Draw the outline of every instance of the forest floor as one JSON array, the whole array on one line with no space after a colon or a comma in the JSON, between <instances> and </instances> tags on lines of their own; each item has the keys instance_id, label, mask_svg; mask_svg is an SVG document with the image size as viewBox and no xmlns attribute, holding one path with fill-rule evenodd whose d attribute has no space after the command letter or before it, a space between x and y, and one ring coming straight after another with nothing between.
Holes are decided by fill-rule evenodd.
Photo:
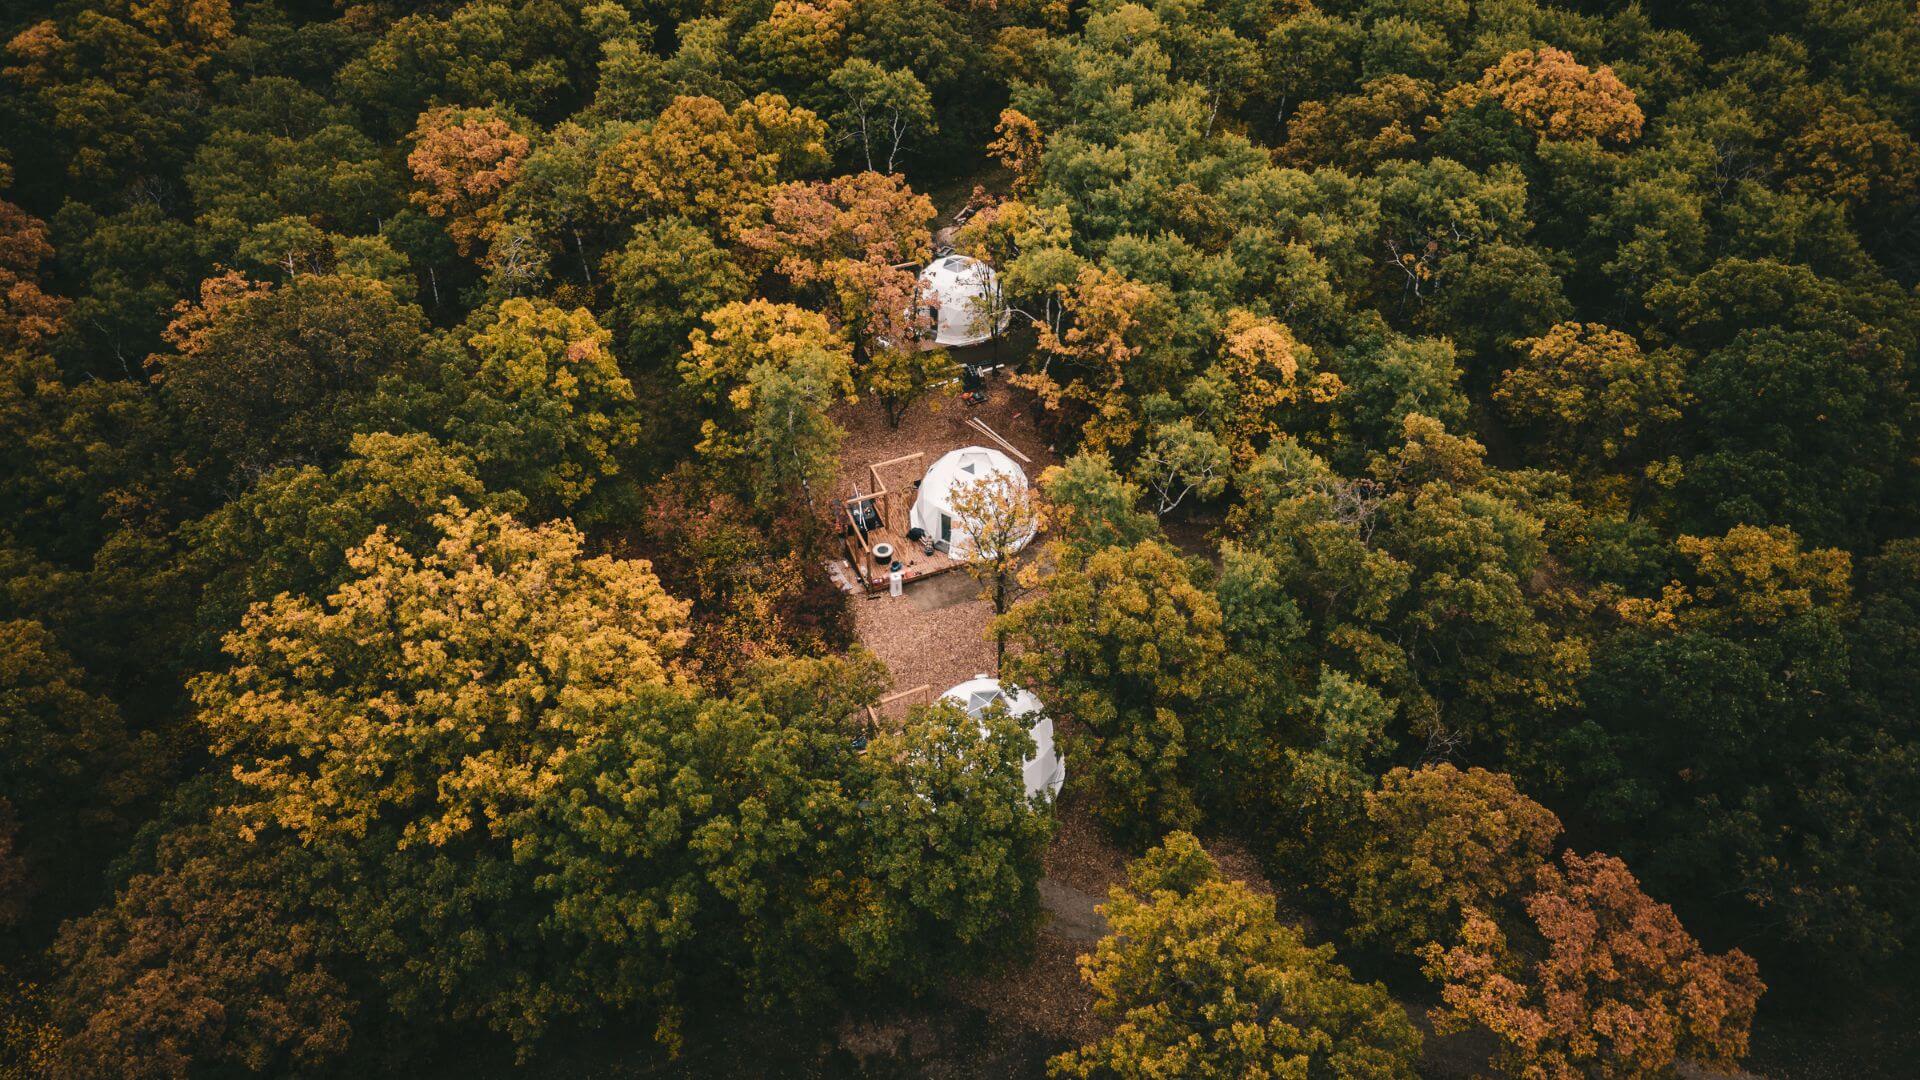
<instances>
[{"instance_id":1,"label":"forest floor","mask_svg":"<svg viewBox=\"0 0 1920 1080\"><path fill-rule=\"evenodd\" d=\"M1043 1045L1069 1045L1097 1036L1102 1028L1092 1014L1092 996L1079 977L1077 958L1105 933L1105 920L1095 911L1110 886L1123 879L1126 854L1108 841L1072 788L1071 776L1056 810L1057 831L1046 857L1040 897L1048 914L1029 962L990 976L956 981L948 990L954 1002L980 1011L994 1023L1039 1036ZM997 670L989 629L993 611L972 577L963 569L911 583L899 598L882 593L853 600L859 639L889 667L896 691L926 685L934 696L960 682ZM851 495L855 483L868 489L867 464L918 452L926 455L925 464L966 445L995 445L965 422L975 416L1033 460L1022 465L1031 480L1057 459L1031 421L1032 398L997 376L989 378L986 403L967 407L954 396L909 411L898 429L889 426L879 405L870 401L842 409L834 418L846 430L838 495ZM860 1027L859 1041L894 1054L914 1039L915 1024L904 1016Z\"/></svg>"}]
</instances>

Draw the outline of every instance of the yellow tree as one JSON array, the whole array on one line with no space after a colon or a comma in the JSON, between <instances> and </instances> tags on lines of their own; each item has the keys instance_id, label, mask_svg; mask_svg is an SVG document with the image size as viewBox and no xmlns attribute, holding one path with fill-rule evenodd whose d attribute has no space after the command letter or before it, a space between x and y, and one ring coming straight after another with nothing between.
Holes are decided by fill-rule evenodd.
<instances>
[{"instance_id":1,"label":"yellow tree","mask_svg":"<svg viewBox=\"0 0 1920 1080\"><path fill-rule=\"evenodd\" d=\"M1685 400L1680 363L1670 350L1646 354L1631 336L1598 324L1570 322L1555 325L1542 335L1515 343L1522 351L1521 361L1504 375L1494 391L1494 401L1510 420L1535 435L1549 462L1559 468L1589 470L1631 460L1659 429L1678 420Z\"/></svg>"},{"instance_id":2,"label":"yellow tree","mask_svg":"<svg viewBox=\"0 0 1920 1080\"><path fill-rule=\"evenodd\" d=\"M697 451L718 478L739 487L763 510L785 499L813 497L832 476L842 433L826 414L836 400L853 400L851 349L822 315L789 305L757 300L728 304L704 316L705 326L693 330L687 354L678 367L685 387L704 412Z\"/></svg>"},{"instance_id":3,"label":"yellow tree","mask_svg":"<svg viewBox=\"0 0 1920 1080\"><path fill-rule=\"evenodd\" d=\"M487 248L500 224L499 199L518 177L521 165L531 151L531 143L498 110L439 107L423 112L409 139L414 145L406 160L414 178L421 186L411 198L429 214L445 220L447 233L463 256Z\"/></svg>"},{"instance_id":4,"label":"yellow tree","mask_svg":"<svg viewBox=\"0 0 1920 1080\"><path fill-rule=\"evenodd\" d=\"M1012 191L1016 197L1024 196L1037 185L1045 140L1037 123L1018 109L1003 109L996 125L996 137L987 147L988 153L1013 174Z\"/></svg>"},{"instance_id":5,"label":"yellow tree","mask_svg":"<svg viewBox=\"0 0 1920 1080\"><path fill-rule=\"evenodd\" d=\"M903 409L953 372L954 366L944 352L919 349L919 341L932 323L919 296L918 278L909 266L930 258L930 224L936 214L931 200L914 192L901 177L865 172L821 182L784 184L771 194L766 223L743 234L741 243L767 260L808 300L820 302L836 329L848 337L863 381L883 402L891 425L897 426Z\"/></svg>"},{"instance_id":6,"label":"yellow tree","mask_svg":"<svg viewBox=\"0 0 1920 1080\"><path fill-rule=\"evenodd\" d=\"M1048 410L1058 410L1071 401L1089 410L1080 434L1082 450L1097 452L1130 444L1142 426L1136 403L1155 349L1164 344L1165 329L1158 323L1159 299L1154 290L1111 269L1085 266L1062 298L1064 313L1072 323L1062 331L1042 324L1037 349L1043 363L1037 372L1015 376L1015 382L1035 392Z\"/></svg>"},{"instance_id":7,"label":"yellow tree","mask_svg":"<svg viewBox=\"0 0 1920 1080\"><path fill-rule=\"evenodd\" d=\"M1797 133L1784 141L1779 157L1787 189L1819 195L1860 208L1902 205L1920 193L1920 145L1897 121L1878 115L1868 102L1816 89L1787 93L1781 104L1787 114L1804 113L1807 117Z\"/></svg>"},{"instance_id":8,"label":"yellow tree","mask_svg":"<svg viewBox=\"0 0 1920 1080\"><path fill-rule=\"evenodd\" d=\"M1430 941L1456 941L1465 910L1493 910L1498 900L1524 889L1549 858L1562 825L1552 813L1520 792L1509 777L1477 768L1462 770L1445 763L1414 770L1394 768L1365 799L1366 839L1352 860L1353 937L1385 944L1410 954Z\"/></svg>"},{"instance_id":9,"label":"yellow tree","mask_svg":"<svg viewBox=\"0 0 1920 1080\"><path fill-rule=\"evenodd\" d=\"M1390 74L1367 82L1358 93L1322 101L1306 100L1287 122L1287 139L1280 151L1287 161L1301 167L1332 165L1355 172L1390 158L1410 155L1418 141L1420 119L1433 102L1428 86L1403 74Z\"/></svg>"},{"instance_id":10,"label":"yellow tree","mask_svg":"<svg viewBox=\"0 0 1920 1080\"><path fill-rule=\"evenodd\" d=\"M950 385L959 374L959 366L945 348L922 349L910 344L877 349L868 356L859 373L863 389L880 400L890 425L897 429L908 407L942 385Z\"/></svg>"},{"instance_id":11,"label":"yellow tree","mask_svg":"<svg viewBox=\"0 0 1920 1080\"><path fill-rule=\"evenodd\" d=\"M1617 610L1628 620L1664 628L1694 628L1723 633L1741 631L1766 633L1783 621L1821 608L1844 609L1851 599L1852 558L1843 550L1831 548L1805 549L1798 534L1786 527L1739 525L1718 537L1681 536L1675 545L1693 566L1686 579L1669 582L1658 599L1631 598L1620 602Z\"/></svg>"},{"instance_id":12,"label":"yellow tree","mask_svg":"<svg viewBox=\"0 0 1920 1080\"><path fill-rule=\"evenodd\" d=\"M630 219L679 215L729 239L757 219L774 184L822 168L828 160L825 126L812 111L793 107L780 95L763 94L730 110L710 97L677 97L650 126L635 128L607 150L598 164L589 188L591 196L604 208Z\"/></svg>"},{"instance_id":13,"label":"yellow tree","mask_svg":"<svg viewBox=\"0 0 1920 1080\"><path fill-rule=\"evenodd\" d=\"M837 60L845 55L846 22L852 0L824 0L819 4L802 0L776 0L771 9L740 35L739 52L765 82L783 86L817 87L823 85Z\"/></svg>"},{"instance_id":14,"label":"yellow tree","mask_svg":"<svg viewBox=\"0 0 1920 1080\"><path fill-rule=\"evenodd\" d=\"M1084 979L1094 988L1096 1013L1112 1025L1109 1033L1091 1044L1053 1058L1048 1069L1055 1078L1181 1077L1185 1080L1239 1080L1252 1077L1338 1077L1359 1080L1391 1080L1414 1077L1422 1037L1382 985L1356 983L1328 946L1308 947L1298 930L1279 921L1273 901L1239 881L1226 880L1192 835L1177 831L1129 867L1127 885L1114 887L1102 910L1111 928L1092 954L1079 959Z\"/></svg>"},{"instance_id":15,"label":"yellow tree","mask_svg":"<svg viewBox=\"0 0 1920 1080\"><path fill-rule=\"evenodd\" d=\"M1217 386L1223 407L1220 422L1223 439L1236 467L1243 470L1269 444L1284 431L1288 411L1305 402L1324 403L1333 399L1343 388L1337 374L1313 372L1311 351L1297 340L1287 326L1273 319L1238 310L1228 313L1221 350L1210 373Z\"/></svg>"},{"instance_id":16,"label":"yellow tree","mask_svg":"<svg viewBox=\"0 0 1920 1080\"><path fill-rule=\"evenodd\" d=\"M557 766L584 743L607 737L612 707L628 699L636 686L675 681L673 658L685 641L685 604L666 595L646 562L582 557L583 536L566 522L530 528L492 511L470 511L452 503L433 523L439 538L427 550L407 551L381 528L348 555L351 579L323 602L287 594L255 606L225 643L232 667L194 680L192 691L201 721L241 789L235 810L252 833L279 827L309 842L364 837L377 823L394 826L399 844L441 846L481 835L511 806L521 805L553 783Z\"/></svg>"},{"instance_id":17,"label":"yellow tree","mask_svg":"<svg viewBox=\"0 0 1920 1080\"><path fill-rule=\"evenodd\" d=\"M956 529L965 535L965 569L982 585L982 598L991 601L995 617L1007 614L1022 585L1020 555L1044 525L1045 513L1039 492L1017 477L995 470L953 486L949 499ZM996 668L1004 661L1007 630L997 618L992 628L996 647Z\"/></svg>"},{"instance_id":18,"label":"yellow tree","mask_svg":"<svg viewBox=\"0 0 1920 1080\"><path fill-rule=\"evenodd\" d=\"M1488 68L1477 83L1456 88L1445 97L1448 109L1467 107L1490 97L1527 129L1546 140L1592 139L1619 144L1629 143L1640 134L1645 119L1632 91L1606 66L1589 69L1564 50L1546 47L1512 51Z\"/></svg>"}]
</instances>

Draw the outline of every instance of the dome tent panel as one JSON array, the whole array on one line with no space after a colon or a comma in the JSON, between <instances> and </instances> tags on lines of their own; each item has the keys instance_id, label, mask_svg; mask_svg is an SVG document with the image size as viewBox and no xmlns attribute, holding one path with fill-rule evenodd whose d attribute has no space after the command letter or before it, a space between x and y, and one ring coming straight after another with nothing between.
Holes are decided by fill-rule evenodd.
<instances>
[{"instance_id":1,"label":"dome tent panel","mask_svg":"<svg viewBox=\"0 0 1920 1080\"><path fill-rule=\"evenodd\" d=\"M1044 712L1037 697L1025 689L1004 685L996 680L981 674L946 691L941 698L962 705L970 716L978 720L996 706L1003 706L1009 715L1026 723L1029 734L1036 748L1023 765L1023 777L1028 797L1040 795L1056 796L1064 782L1064 762L1055 748L1052 721Z\"/></svg>"},{"instance_id":2,"label":"dome tent panel","mask_svg":"<svg viewBox=\"0 0 1920 1080\"><path fill-rule=\"evenodd\" d=\"M938 345L960 347L982 344L1007 327L1011 314L1002 306L996 273L985 262L962 255L949 255L934 260L919 275L920 294L934 325L934 340Z\"/></svg>"},{"instance_id":3,"label":"dome tent panel","mask_svg":"<svg viewBox=\"0 0 1920 1080\"><path fill-rule=\"evenodd\" d=\"M948 453L933 463L924 474L909 516L909 524L931 538L954 559L967 562L972 556L972 540L953 510L953 492L960 486L997 473L1008 477L1022 489L1029 481L1020 466L1000 450L979 446L968 446ZM1032 539L1028 535L1012 547L1016 552Z\"/></svg>"}]
</instances>

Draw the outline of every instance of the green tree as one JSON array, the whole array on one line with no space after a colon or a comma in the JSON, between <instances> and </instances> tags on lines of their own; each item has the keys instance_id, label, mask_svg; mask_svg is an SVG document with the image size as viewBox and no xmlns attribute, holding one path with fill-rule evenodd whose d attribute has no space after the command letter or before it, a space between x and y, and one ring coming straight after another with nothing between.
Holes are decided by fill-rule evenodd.
<instances>
[{"instance_id":1,"label":"green tree","mask_svg":"<svg viewBox=\"0 0 1920 1080\"><path fill-rule=\"evenodd\" d=\"M1680 538L1676 574L1656 597L1631 597L1614 606L1626 625L1600 642L1581 690L1582 707L1525 750L1540 755L1528 768L1563 789L1567 816L1635 860L1638 872L1697 921L1722 932L1766 930L1767 940L1828 971L1843 972L1882 952L1903 916L1860 882L1903 878L1914 864L1905 842L1864 844L1857 827L1900 831L1890 805L1904 788L1904 729L1840 707L1851 677L1852 562L1844 551L1808 547L1788 528L1739 527L1722 536Z\"/></svg>"},{"instance_id":2,"label":"green tree","mask_svg":"<svg viewBox=\"0 0 1920 1080\"><path fill-rule=\"evenodd\" d=\"M307 275L279 286L259 285L229 274L204 282L198 304L184 308L166 332L173 351L151 359L164 398L179 411L190 436L216 459L244 475L292 461L329 461L343 451L368 391L384 376L409 369L421 346L425 323L419 310L396 299L384 285L357 277Z\"/></svg>"},{"instance_id":3,"label":"green tree","mask_svg":"<svg viewBox=\"0 0 1920 1080\"><path fill-rule=\"evenodd\" d=\"M369 234L400 199L400 180L373 140L354 126L351 113L285 76L260 76L239 85L208 119L213 129L186 167L185 179L193 197L196 229L203 252L224 259L253 227L296 214L317 228L344 234Z\"/></svg>"},{"instance_id":4,"label":"green tree","mask_svg":"<svg viewBox=\"0 0 1920 1080\"><path fill-rule=\"evenodd\" d=\"M159 206L147 202L105 215L81 204L69 202L51 219L62 260L74 282L67 323L89 354L76 365L68 361L75 373L100 378L124 378L139 374L143 360L164 345L164 334L178 300L197 291L203 268L192 227L167 215Z\"/></svg>"},{"instance_id":5,"label":"green tree","mask_svg":"<svg viewBox=\"0 0 1920 1080\"><path fill-rule=\"evenodd\" d=\"M875 809L859 856L867 861L881 905L856 915L839 931L854 947L856 976L877 983L897 982L916 989L948 976L950 964L970 968L1013 960L1030 947L1040 920L1037 885L1052 821L1027 797L1022 765L1034 749L1024 721L996 710L977 720L949 701L915 713L899 730L874 736L861 763L872 773L864 788Z\"/></svg>"},{"instance_id":6,"label":"green tree","mask_svg":"<svg viewBox=\"0 0 1920 1080\"><path fill-rule=\"evenodd\" d=\"M997 631L1020 648L1005 667L1012 680L1033 689L1056 715L1076 725L1082 734L1071 740L1085 748L1083 772L1096 792L1096 813L1109 824L1135 835L1197 823L1202 799L1210 795L1219 755L1233 752L1217 731L1229 706L1222 696L1230 676L1220 606L1197 582L1195 568L1163 544L1149 540L1127 548L1105 548L1047 578L1045 590L1013 609Z\"/></svg>"},{"instance_id":7,"label":"green tree","mask_svg":"<svg viewBox=\"0 0 1920 1080\"><path fill-rule=\"evenodd\" d=\"M574 510L622 469L622 457L638 441L637 398L610 350L611 337L584 307L568 310L545 300L515 298L476 312L436 354L445 418L429 414L416 421L426 429L439 431L471 457L481 478L493 489L520 491L535 514L558 514Z\"/></svg>"},{"instance_id":8,"label":"green tree","mask_svg":"<svg viewBox=\"0 0 1920 1080\"><path fill-rule=\"evenodd\" d=\"M644 1001L657 1019L656 1038L673 1047L689 1011L729 999L754 1009L818 1018L850 986L907 993L1008 956L1027 943L1038 916L1035 884L1049 822L1026 798L1019 764L1032 745L1020 723L996 714L979 721L950 705L917 711L898 729L873 735L865 753L858 750L856 714L877 697L886 677L878 662L858 650L850 656L772 660L751 666L727 700L645 688L607 724L605 737L586 741L557 766L555 789L506 823L517 855L553 894L553 915L539 932L571 943L541 973L556 1009Z\"/></svg>"},{"instance_id":9,"label":"green tree","mask_svg":"<svg viewBox=\"0 0 1920 1080\"><path fill-rule=\"evenodd\" d=\"M209 668L216 662L220 638L239 626L249 607L285 593L319 600L346 582L349 553L382 528L409 550L425 550L437 534L433 523L451 499L465 506L515 512L525 505L518 493L489 494L469 460L422 433L354 435L347 456L332 471L309 466L279 468L205 518L183 525L188 578L203 583L199 592L197 619Z\"/></svg>"},{"instance_id":10,"label":"green tree","mask_svg":"<svg viewBox=\"0 0 1920 1080\"><path fill-rule=\"evenodd\" d=\"M901 69L890 71L868 60L856 57L847 61L829 76L829 84L842 100L833 118L835 126L841 129L841 139L857 147L867 170L894 173L910 139L919 134L931 135L935 130L932 96L912 71Z\"/></svg>"},{"instance_id":11,"label":"green tree","mask_svg":"<svg viewBox=\"0 0 1920 1080\"><path fill-rule=\"evenodd\" d=\"M640 224L624 249L608 256L603 270L612 288L610 325L616 328L621 355L638 368L659 367L685 347L690 333L699 322L699 314L748 298L748 274L701 229L683 219L669 218Z\"/></svg>"},{"instance_id":12,"label":"green tree","mask_svg":"<svg viewBox=\"0 0 1920 1080\"><path fill-rule=\"evenodd\" d=\"M104 192L141 176L164 175L176 168L199 134L197 98L206 91L209 68L234 36L234 17L229 5L171 1L149 6L114 0L93 10L73 12L28 25L7 43L9 78L20 86L55 138L66 179L88 193Z\"/></svg>"},{"instance_id":13,"label":"green tree","mask_svg":"<svg viewBox=\"0 0 1920 1080\"><path fill-rule=\"evenodd\" d=\"M0 810L8 818L11 858L18 863L20 878L8 892L21 910L36 889L51 889L62 902L68 889L136 823L138 805L165 777L169 765L165 748L153 734L129 729L116 705L89 686L84 673L45 627L35 621L0 620Z\"/></svg>"},{"instance_id":14,"label":"green tree","mask_svg":"<svg viewBox=\"0 0 1920 1080\"><path fill-rule=\"evenodd\" d=\"M1275 774L1258 778L1270 798L1259 804L1271 820L1267 828L1275 837L1274 861L1303 895L1318 896L1350 878L1357 837L1366 836L1370 794L1376 782L1375 764L1392 746L1388 725L1393 718L1394 704L1365 682L1323 667L1304 707L1309 731L1299 745L1282 748Z\"/></svg>"},{"instance_id":15,"label":"green tree","mask_svg":"<svg viewBox=\"0 0 1920 1080\"><path fill-rule=\"evenodd\" d=\"M53 358L42 350L0 350L0 438L5 444L5 468L0 470L0 510L12 539L61 566L84 567L123 521L171 504L182 479L172 469L177 437L154 396L130 382L97 379L71 383L62 377Z\"/></svg>"},{"instance_id":16,"label":"green tree","mask_svg":"<svg viewBox=\"0 0 1920 1080\"><path fill-rule=\"evenodd\" d=\"M1138 487L1121 477L1105 454L1081 452L1044 471L1038 481L1051 512L1049 518L1055 549L1065 561L1081 561L1102 550L1115 547L1126 548L1161 536L1157 519L1139 509L1142 495Z\"/></svg>"}]
</instances>

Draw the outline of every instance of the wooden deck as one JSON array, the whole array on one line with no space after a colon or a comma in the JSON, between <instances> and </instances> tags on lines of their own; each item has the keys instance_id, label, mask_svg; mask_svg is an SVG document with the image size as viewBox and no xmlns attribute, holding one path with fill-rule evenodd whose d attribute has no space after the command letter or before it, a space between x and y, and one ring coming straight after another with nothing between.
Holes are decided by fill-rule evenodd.
<instances>
[{"instance_id":1,"label":"wooden deck","mask_svg":"<svg viewBox=\"0 0 1920 1080\"><path fill-rule=\"evenodd\" d=\"M969 445L1002 445L1001 436L1013 444L1008 452L1023 464L1032 479L1055 460L1025 414L1033 405L1030 393L1009 387L1003 374L988 376L985 403L966 405L957 392L914 406L899 426L889 425L879 404L871 399L836 410L835 420L847 430L841 473L835 482L828 570L843 589L857 595L884 594L888 585L885 565L873 565L870 553L873 543L891 543L909 584L965 565L943 553L926 556L918 544L904 540L919 483L931 463L945 453ZM973 426L974 419L990 425L993 435ZM870 503L875 514L864 513L863 503Z\"/></svg>"},{"instance_id":2,"label":"wooden deck","mask_svg":"<svg viewBox=\"0 0 1920 1080\"><path fill-rule=\"evenodd\" d=\"M844 500L837 515L852 581L869 593L888 589L891 561L901 564L905 584L947 571L962 563L938 548L929 556L920 543L906 539L911 502L926 467L926 453L917 452L868 465L866 484L857 488L857 495ZM891 546L892 559L880 559L873 552L883 545Z\"/></svg>"},{"instance_id":3,"label":"wooden deck","mask_svg":"<svg viewBox=\"0 0 1920 1080\"><path fill-rule=\"evenodd\" d=\"M844 538L848 562L856 578L865 577L864 583L868 591L886 590L889 586L889 569L887 564L871 557L872 547L890 543L895 553L894 559L902 564L903 580L906 584L953 569L963 564L937 548L932 555L925 554L920 544L910 542L883 526L860 533L851 529Z\"/></svg>"}]
</instances>

